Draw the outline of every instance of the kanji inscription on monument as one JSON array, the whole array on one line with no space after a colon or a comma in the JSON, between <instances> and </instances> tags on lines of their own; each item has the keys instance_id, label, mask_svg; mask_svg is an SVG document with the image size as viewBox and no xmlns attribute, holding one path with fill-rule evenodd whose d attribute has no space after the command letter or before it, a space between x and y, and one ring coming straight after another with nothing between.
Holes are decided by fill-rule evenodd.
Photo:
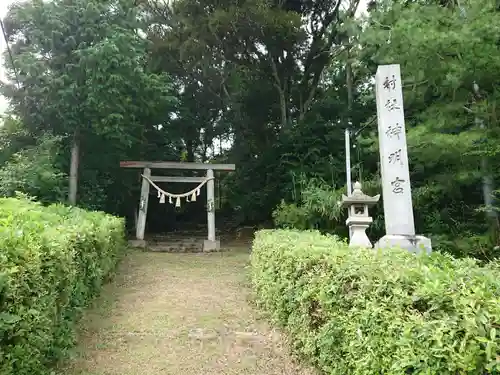
<instances>
[{"instance_id":1,"label":"kanji inscription on monument","mask_svg":"<svg viewBox=\"0 0 500 375\"><path fill-rule=\"evenodd\" d=\"M403 104L403 99L400 70L399 64L379 66L376 75L376 88L379 142L383 191L383 199L386 233L392 235L414 236L415 232L408 161Z\"/></svg>"},{"instance_id":2,"label":"kanji inscription on monument","mask_svg":"<svg viewBox=\"0 0 500 375\"><path fill-rule=\"evenodd\" d=\"M400 194L404 192L404 190L403 183L406 182L398 177L395 177L397 178L393 181L391 181L392 188L393 186L392 192L396 194Z\"/></svg>"}]
</instances>

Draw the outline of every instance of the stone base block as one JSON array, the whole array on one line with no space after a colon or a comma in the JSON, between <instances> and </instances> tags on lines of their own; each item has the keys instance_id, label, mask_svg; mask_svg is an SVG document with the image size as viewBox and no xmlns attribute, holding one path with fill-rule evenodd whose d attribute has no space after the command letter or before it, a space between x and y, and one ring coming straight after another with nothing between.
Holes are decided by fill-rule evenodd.
<instances>
[{"instance_id":1,"label":"stone base block","mask_svg":"<svg viewBox=\"0 0 500 375\"><path fill-rule=\"evenodd\" d=\"M422 251L428 253L428 254L432 252L432 247L430 239L424 236L418 235L414 236L396 235L385 235L375 244L375 248L401 248L413 253L421 253Z\"/></svg>"},{"instance_id":2,"label":"stone base block","mask_svg":"<svg viewBox=\"0 0 500 375\"><path fill-rule=\"evenodd\" d=\"M219 251L220 249L220 240L214 240L216 241L208 240L204 240L203 245L203 252L210 252Z\"/></svg>"},{"instance_id":3,"label":"stone base block","mask_svg":"<svg viewBox=\"0 0 500 375\"><path fill-rule=\"evenodd\" d=\"M131 247L141 248L145 248L147 246L147 242L144 240L139 240L135 239L137 240L129 240L129 242L128 242Z\"/></svg>"}]
</instances>

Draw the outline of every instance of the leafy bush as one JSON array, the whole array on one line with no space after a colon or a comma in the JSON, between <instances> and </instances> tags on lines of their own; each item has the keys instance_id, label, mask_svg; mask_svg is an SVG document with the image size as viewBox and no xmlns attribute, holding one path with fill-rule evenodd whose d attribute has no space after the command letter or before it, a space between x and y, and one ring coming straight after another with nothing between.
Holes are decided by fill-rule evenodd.
<instances>
[{"instance_id":1,"label":"leafy bush","mask_svg":"<svg viewBox=\"0 0 500 375\"><path fill-rule=\"evenodd\" d=\"M306 179L304 176L300 181L300 197L296 197L297 203L287 203L283 199L273 212L273 219L276 226L283 228L306 229L317 229L330 230L337 226L337 222L341 221L343 217L343 211L339 205L342 193L333 189L323 181L319 179Z\"/></svg>"},{"instance_id":2,"label":"leafy bush","mask_svg":"<svg viewBox=\"0 0 500 375\"><path fill-rule=\"evenodd\" d=\"M335 190L324 181L317 178L307 178L303 175L299 180L298 188L299 192L294 194L296 203L289 203L284 200L276 207L272 214L274 223L278 228L308 230L313 229L317 229L323 232L335 234L348 237L348 230L345 222L347 210L341 207L342 195L346 193L345 187L340 188ZM381 237L384 228L382 211L374 207L369 212L375 220L369 229L368 234L373 238ZM380 186L378 182L374 180L368 180L363 183L363 191L369 195L376 195L380 190Z\"/></svg>"},{"instance_id":3,"label":"leafy bush","mask_svg":"<svg viewBox=\"0 0 500 375\"><path fill-rule=\"evenodd\" d=\"M288 203L283 200L281 202L272 213L274 223L277 227L291 229L313 229L311 223L310 219L310 215L303 206L298 206L294 203Z\"/></svg>"},{"instance_id":4,"label":"leafy bush","mask_svg":"<svg viewBox=\"0 0 500 375\"><path fill-rule=\"evenodd\" d=\"M295 349L327 374L372 375L436 374L443 375L474 374L497 374L500 369L500 338L497 332L500 321L500 266L495 262L481 268L473 259L455 259L448 255L437 253L416 256L403 250L377 251L370 249L350 249L335 236L325 236L313 231L303 232L286 230L268 231L257 232L251 257L253 286L260 306L270 313L271 318L287 330Z\"/></svg>"},{"instance_id":5,"label":"leafy bush","mask_svg":"<svg viewBox=\"0 0 500 375\"><path fill-rule=\"evenodd\" d=\"M433 235L433 247L437 251L450 254L455 258L466 257L470 257L476 259L481 262L489 262L500 258L500 247L495 245L491 237L486 234L484 235L476 235L470 232L465 232L461 235L454 238L444 235Z\"/></svg>"},{"instance_id":6,"label":"leafy bush","mask_svg":"<svg viewBox=\"0 0 500 375\"><path fill-rule=\"evenodd\" d=\"M14 197L16 190L37 197L39 201L46 203L50 203L62 200L66 192L66 185L67 177L56 164L56 158L60 144L60 138L46 134L38 140L37 145L26 147L11 155L9 159L0 167L0 196L7 197Z\"/></svg>"},{"instance_id":7,"label":"leafy bush","mask_svg":"<svg viewBox=\"0 0 500 375\"><path fill-rule=\"evenodd\" d=\"M2 198L0 205L0 375L27 375L46 374L51 364L62 357L67 349L72 346L74 337L74 325L83 309L99 291L106 278L114 268L124 245L124 220L99 212L88 212L80 209L57 205L46 207L26 199Z\"/></svg>"}]
</instances>

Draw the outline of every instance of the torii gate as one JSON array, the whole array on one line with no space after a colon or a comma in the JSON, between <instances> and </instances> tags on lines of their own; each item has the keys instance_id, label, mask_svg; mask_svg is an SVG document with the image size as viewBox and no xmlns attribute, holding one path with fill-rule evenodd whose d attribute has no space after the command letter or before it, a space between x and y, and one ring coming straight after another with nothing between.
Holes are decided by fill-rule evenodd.
<instances>
[{"instance_id":1,"label":"torii gate","mask_svg":"<svg viewBox=\"0 0 500 375\"><path fill-rule=\"evenodd\" d=\"M150 185L156 186L153 182L200 183L198 187L187 193L178 195L171 194L163 191L162 192L170 197L175 197L178 201L180 196L188 196L201 188L206 182L207 188L207 208L208 230L208 239L204 240L203 249L205 251L220 250L220 240L216 240L215 235L215 225L214 186L214 170L231 171L235 170L235 164L216 164L181 162L160 162L138 161L120 161L120 167L129 168L143 168L141 192L138 217L136 229L136 235L137 241L140 245L145 246L144 237L148 205ZM206 177L151 176L151 170L152 168L161 169L203 170L206 170ZM157 188L159 195L161 189Z\"/></svg>"}]
</instances>

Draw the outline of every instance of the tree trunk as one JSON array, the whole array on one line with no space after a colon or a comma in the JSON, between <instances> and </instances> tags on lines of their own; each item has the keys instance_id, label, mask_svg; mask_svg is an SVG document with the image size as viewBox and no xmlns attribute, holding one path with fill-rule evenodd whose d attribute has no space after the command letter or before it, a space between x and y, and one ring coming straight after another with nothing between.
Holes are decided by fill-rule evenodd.
<instances>
[{"instance_id":1,"label":"tree trunk","mask_svg":"<svg viewBox=\"0 0 500 375\"><path fill-rule=\"evenodd\" d=\"M494 186L493 177L489 168L487 156L482 154L481 159L481 165L482 183L483 197L486 211L486 215L489 227L491 232L492 238L495 244L498 242L499 230L499 222L497 213L494 208L494 201L493 197L494 191ZM483 120L477 117L476 116L475 121L484 134L485 131L485 126Z\"/></svg>"},{"instance_id":2,"label":"tree trunk","mask_svg":"<svg viewBox=\"0 0 500 375\"><path fill-rule=\"evenodd\" d=\"M270 54L269 60L271 65L273 76L275 81L274 84L278 92L279 96L279 100L281 116L281 123L282 129L286 128L288 124L288 112L286 82L284 78L283 82L280 78L278 70L277 62L274 57Z\"/></svg>"},{"instance_id":3,"label":"tree trunk","mask_svg":"<svg viewBox=\"0 0 500 375\"><path fill-rule=\"evenodd\" d=\"M483 196L488 224L495 243L496 243L498 239L499 225L498 216L493 206L493 197L494 187L493 178L489 169L487 155L481 155L481 166L482 184ZM486 136L486 127L482 118L475 115L475 125L482 131L480 132ZM481 100L480 88L474 80L472 89L476 100Z\"/></svg>"},{"instance_id":4,"label":"tree trunk","mask_svg":"<svg viewBox=\"0 0 500 375\"><path fill-rule=\"evenodd\" d=\"M194 162L194 143L192 139L186 141L186 154L187 162Z\"/></svg>"},{"instance_id":5,"label":"tree trunk","mask_svg":"<svg viewBox=\"0 0 500 375\"><path fill-rule=\"evenodd\" d=\"M69 185L68 202L72 205L76 205L77 198L78 182L79 157L80 151L80 133L78 127L74 132L71 151L70 171L69 178Z\"/></svg>"},{"instance_id":6,"label":"tree trunk","mask_svg":"<svg viewBox=\"0 0 500 375\"><path fill-rule=\"evenodd\" d=\"M287 127L288 121L286 97L284 90L277 86L279 93L280 110L281 114L281 124L283 129Z\"/></svg>"},{"instance_id":7,"label":"tree trunk","mask_svg":"<svg viewBox=\"0 0 500 375\"><path fill-rule=\"evenodd\" d=\"M352 67L351 62L350 47L348 47L347 52L346 74L347 95L348 107L348 121L351 121L352 116L353 94L353 84Z\"/></svg>"}]
</instances>

